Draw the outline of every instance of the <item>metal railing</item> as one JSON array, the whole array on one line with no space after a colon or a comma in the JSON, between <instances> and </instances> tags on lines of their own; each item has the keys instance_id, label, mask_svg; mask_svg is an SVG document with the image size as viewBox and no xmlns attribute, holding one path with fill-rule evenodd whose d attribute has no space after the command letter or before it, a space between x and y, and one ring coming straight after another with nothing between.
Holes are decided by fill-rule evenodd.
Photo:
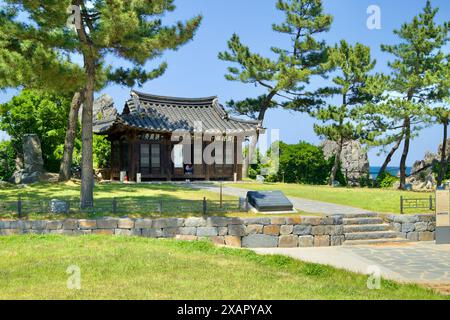
<instances>
[{"instance_id":1,"label":"metal railing","mask_svg":"<svg viewBox=\"0 0 450 320\"><path fill-rule=\"evenodd\" d=\"M402 196L400 196L400 210L401 214L404 214L405 210L410 209L426 209L430 211L435 211L435 209L436 201L434 197L430 195L429 198L405 198Z\"/></svg>"},{"instance_id":2,"label":"metal railing","mask_svg":"<svg viewBox=\"0 0 450 320\"><path fill-rule=\"evenodd\" d=\"M79 199L37 200L23 199L20 195L16 201L0 201L0 215L8 215L16 217L20 219L32 214L45 214L64 215L68 216L83 213L89 216L120 215L127 215L132 214L158 216L175 216L178 214L196 214L201 215L222 214L234 212L244 212L248 211L248 204L246 200L237 199L235 200L207 200L205 197L203 200L161 199L123 198L99 199L95 200L92 206L87 208L81 208Z\"/></svg>"}]
</instances>

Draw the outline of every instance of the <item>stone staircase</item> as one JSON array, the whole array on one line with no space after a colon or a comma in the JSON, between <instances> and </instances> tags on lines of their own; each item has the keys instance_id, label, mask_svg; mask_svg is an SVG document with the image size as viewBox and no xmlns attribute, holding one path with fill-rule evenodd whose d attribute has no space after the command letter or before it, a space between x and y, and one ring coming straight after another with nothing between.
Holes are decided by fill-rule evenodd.
<instances>
[{"instance_id":1,"label":"stone staircase","mask_svg":"<svg viewBox=\"0 0 450 320\"><path fill-rule=\"evenodd\" d=\"M344 216L343 221L344 234L345 238L344 245L354 245L375 244L379 244L397 242L406 242L407 240L402 238L398 238L396 232L391 230L391 226L383 221L376 213L365 213L361 214L348 214Z\"/></svg>"}]
</instances>

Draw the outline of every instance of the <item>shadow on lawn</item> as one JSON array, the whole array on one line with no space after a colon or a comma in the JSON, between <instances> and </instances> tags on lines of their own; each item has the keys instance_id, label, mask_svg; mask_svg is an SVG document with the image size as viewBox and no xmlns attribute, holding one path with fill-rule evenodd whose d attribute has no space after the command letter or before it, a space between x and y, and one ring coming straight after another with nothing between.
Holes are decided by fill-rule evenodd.
<instances>
[{"instance_id":1,"label":"shadow on lawn","mask_svg":"<svg viewBox=\"0 0 450 320\"><path fill-rule=\"evenodd\" d=\"M166 217L174 217L203 216L205 204L202 197L215 195L206 193L202 190L190 188L181 185L163 184L148 184L144 185L126 184L99 184L95 185L94 208L89 210L80 210L79 203L80 182L72 182L66 183L44 183L32 185L24 188L8 190L0 195L0 218L18 218L18 196L21 195L21 202L22 218L35 219L91 218L106 216L117 217L132 217L136 218L143 217L149 218ZM206 215L224 216L232 212L242 212L238 199L224 201L220 207L217 197L206 201ZM50 199L57 199L67 201L70 210L68 214L58 214L50 213Z\"/></svg>"}]
</instances>

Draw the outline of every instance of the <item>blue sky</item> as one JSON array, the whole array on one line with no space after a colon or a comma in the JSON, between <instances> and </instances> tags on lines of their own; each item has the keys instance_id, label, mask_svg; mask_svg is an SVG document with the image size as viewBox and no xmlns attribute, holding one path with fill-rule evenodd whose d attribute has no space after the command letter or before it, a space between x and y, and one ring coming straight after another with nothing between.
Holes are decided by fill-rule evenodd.
<instances>
[{"instance_id":1,"label":"blue sky","mask_svg":"<svg viewBox=\"0 0 450 320\"><path fill-rule=\"evenodd\" d=\"M284 46L288 39L273 32L270 24L282 21L283 16L275 7L276 0L176 0L177 9L165 18L167 22L188 18L200 13L204 18L201 26L194 40L175 52L168 52L162 59L148 63L148 68L153 68L159 61L167 61L169 65L167 72L160 78L147 83L141 88L136 89L154 94L193 97L218 95L222 103L232 99L239 99L256 96L262 93L262 89L253 86L225 80L224 75L228 64L217 59L218 52L225 50L227 41L234 32L238 33L243 43L247 44L253 51L270 55L270 46ZM325 11L335 16L331 31L323 36L331 44L343 39L351 43L360 42L371 47L373 57L377 59L377 71L387 72L387 62L391 57L380 50L380 44L396 43L397 39L392 31L408 21L422 9L426 0L324 0ZM270 129L280 129L280 138L287 143L295 143L302 139L316 144L320 142L313 130L314 120L303 114L278 109L269 111L266 117L265 126ZM423 130L418 138L413 141L408 162L410 164L423 157L426 151L436 151L441 138L441 127L432 127ZM110 94L114 99L117 107L120 111L129 96L129 87L111 86L100 92ZM381 9L381 30L369 30L366 25L368 15L365 10L371 5L378 5ZM438 19L442 21L450 17L450 0L434 0L432 5L440 7ZM380 165L384 159L383 155L377 157L377 149L369 151L370 165ZM6 102L15 92L10 90L0 95L0 102ZM392 165L398 165L400 152L393 159ZM120 61L112 58L109 62L119 65Z\"/></svg>"}]
</instances>

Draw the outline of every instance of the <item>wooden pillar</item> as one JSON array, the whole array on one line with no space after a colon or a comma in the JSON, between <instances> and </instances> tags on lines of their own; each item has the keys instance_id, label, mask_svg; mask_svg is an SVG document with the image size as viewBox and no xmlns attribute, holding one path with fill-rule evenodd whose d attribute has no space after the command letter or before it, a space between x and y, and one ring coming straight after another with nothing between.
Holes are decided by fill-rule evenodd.
<instances>
[{"instance_id":1,"label":"wooden pillar","mask_svg":"<svg viewBox=\"0 0 450 320\"><path fill-rule=\"evenodd\" d=\"M204 168L205 176L205 180L208 181L210 180L211 172L211 165L207 164L204 161ZM207 146L210 143L204 142L206 143L203 143L202 156L204 153L204 151Z\"/></svg>"},{"instance_id":2,"label":"wooden pillar","mask_svg":"<svg viewBox=\"0 0 450 320\"><path fill-rule=\"evenodd\" d=\"M235 147L236 170L237 174L237 180L240 181L241 181L243 176L242 173L242 169L243 165L242 164L243 160L242 147L243 141L240 136L236 136Z\"/></svg>"},{"instance_id":3,"label":"wooden pillar","mask_svg":"<svg viewBox=\"0 0 450 320\"><path fill-rule=\"evenodd\" d=\"M168 181L171 181L172 177L172 173L171 150L171 142L169 137L165 135L164 140L164 146L163 150L164 154L163 156L164 160L164 170L166 177Z\"/></svg>"},{"instance_id":4,"label":"wooden pillar","mask_svg":"<svg viewBox=\"0 0 450 320\"><path fill-rule=\"evenodd\" d=\"M136 176L137 172L139 169L139 160L138 156L139 150L139 144L137 140L137 133L134 131L132 131L129 136L129 175L128 177L130 181L136 181Z\"/></svg>"},{"instance_id":5,"label":"wooden pillar","mask_svg":"<svg viewBox=\"0 0 450 320\"><path fill-rule=\"evenodd\" d=\"M235 172L237 175L237 159L238 161L237 152L237 137L234 137L233 140L233 168L232 173L233 175L232 180L234 180L234 176Z\"/></svg>"}]
</instances>

